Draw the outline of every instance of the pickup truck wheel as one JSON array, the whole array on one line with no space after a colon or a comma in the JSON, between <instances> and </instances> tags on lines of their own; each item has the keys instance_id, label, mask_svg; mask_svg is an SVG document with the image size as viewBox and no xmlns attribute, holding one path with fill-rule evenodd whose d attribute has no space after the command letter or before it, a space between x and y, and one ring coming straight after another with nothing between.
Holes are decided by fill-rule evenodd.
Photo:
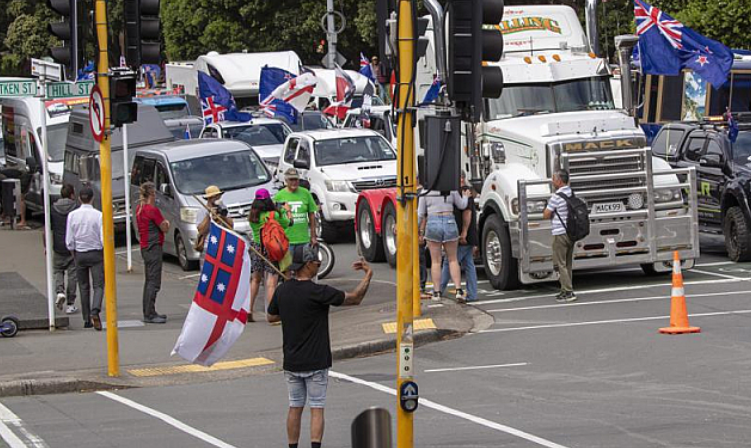
<instances>
[{"instance_id":1,"label":"pickup truck wheel","mask_svg":"<svg viewBox=\"0 0 751 448\"><path fill-rule=\"evenodd\" d=\"M319 237L326 242L331 243L336 243L339 238L339 230L337 226L334 222L326 221L323 217L322 213L319 211L317 215L317 221L318 225L317 232Z\"/></svg>"},{"instance_id":2,"label":"pickup truck wheel","mask_svg":"<svg viewBox=\"0 0 751 448\"><path fill-rule=\"evenodd\" d=\"M189 260L187 256L187 252L185 244L180 234L176 232L175 235L175 244L177 255L178 261L183 271L191 271L197 269L199 264L197 260Z\"/></svg>"},{"instance_id":3,"label":"pickup truck wheel","mask_svg":"<svg viewBox=\"0 0 751 448\"><path fill-rule=\"evenodd\" d=\"M482 230L483 258L486 274L491 284L495 289L502 290L511 290L515 289L519 286L518 269L518 262L512 255L510 237L507 229L498 215L491 215L487 220Z\"/></svg>"},{"instance_id":4,"label":"pickup truck wheel","mask_svg":"<svg viewBox=\"0 0 751 448\"><path fill-rule=\"evenodd\" d=\"M378 262L384 260L384 253L381 238L376 232L375 227L375 222L369 205L366 201L362 201L358 204L357 211L357 240L358 248L363 257L369 262Z\"/></svg>"},{"instance_id":5,"label":"pickup truck wheel","mask_svg":"<svg viewBox=\"0 0 751 448\"><path fill-rule=\"evenodd\" d=\"M751 259L751 244L748 225L740 207L735 206L727 210L723 225L727 252L730 259L736 262L747 261Z\"/></svg>"},{"instance_id":6,"label":"pickup truck wheel","mask_svg":"<svg viewBox=\"0 0 751 448\"><path fill-rule=\"evenodd\" d=\"M387 261L391 267L396 267L397 260L396 219L396 211L394 205L389 202L384 209L381 229L384 253Z\"/></svg>"}]
</instances>

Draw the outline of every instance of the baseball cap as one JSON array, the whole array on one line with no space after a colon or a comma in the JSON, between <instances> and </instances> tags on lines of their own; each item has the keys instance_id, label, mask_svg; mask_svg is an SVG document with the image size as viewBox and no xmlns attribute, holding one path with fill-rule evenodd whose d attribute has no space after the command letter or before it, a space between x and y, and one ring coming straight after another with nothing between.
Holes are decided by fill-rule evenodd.
<instances>
[{"instance_id":1,"label":"baseball cap","mask_svg":"<svg viewBox=\"0 0 751 448\"><path fill-rule=\"evenodd\" d=\"M306 263L320 260L318 246L313 246L308 243L308 244L294 246L290 268L292 271L296 271L302 268Z\"/></svg>"},{"instance_id":2,"label":"baseball cap","mask_svg":"<svg viewBox=\"0 0 751 448\"><path fill-rule=\"evenodd\" d=\"M292 180L294 179L298 179L300 178L299 173L297 169L293 167L292 167L288 169L287 169L284 174L286 179Z\"/></svg>"},{"instance_id":3,"label":"baseball cap","mask_svg":"<svg viewBox=\"0 0 751 448\"><path fill-rule=\"evenodd\" d=\"M268 190L264 188L261 188L255 191L255 199L261 200L265 200L271 198L270 194Z\"/></svg>"},{"instance_id":4,"label":"baseball cap","mask_svg":"<svg viewBox=\"0 0 751 448\"><path fill-rule=\"evenodd\" d=\"M223 194L223 192L217 186L213 185L211 185L205 189L205 194L203 195L204 199L208 199L215 196Z\"/></svg>"}]
</instances>

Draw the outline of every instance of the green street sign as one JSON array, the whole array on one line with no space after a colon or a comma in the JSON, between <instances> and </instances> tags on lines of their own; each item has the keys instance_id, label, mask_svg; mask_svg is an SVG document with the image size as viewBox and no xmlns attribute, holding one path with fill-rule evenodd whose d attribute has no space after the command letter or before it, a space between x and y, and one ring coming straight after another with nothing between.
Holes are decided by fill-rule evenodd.
<instances>
[{"instance_id":1,"label":"green street sign","mask_svg":"<svg viewBox=\"0 0 751 448\"><path fill-rule=\"evenodd\" d=\"M47 98L52 99L78 97L88 97L95 84L93 81L88 81L76 83L64 82L47 83Z\"/></svg>"},{"instance_id":2,"label":"green street sign","mask_svg":"<svg viewBox=\"0 0 751 448\"><path fill-rule=\"evenodd\" d=\"M37 94L37 86L35 81L4 81L0 83L0 97L10 97L33 96Z\"/></svg>"}]
</instances>

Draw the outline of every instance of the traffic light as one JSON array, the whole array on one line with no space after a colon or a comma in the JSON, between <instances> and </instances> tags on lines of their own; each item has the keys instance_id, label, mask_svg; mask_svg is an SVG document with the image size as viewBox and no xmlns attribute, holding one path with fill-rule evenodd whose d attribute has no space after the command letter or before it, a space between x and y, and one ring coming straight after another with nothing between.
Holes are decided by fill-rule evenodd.
<instances>
[{"instance_id":1,"label":"traffic light","mask_svg":"<svg viewBox=\"0 0 751 448\"><path fill-rule=\"evenodd\" d=\"M132 123L137 121L138 111L138 104L132 100L136 95L136 73L131 71L113 70L110 79L110 102L111 122L114 127L120 127L124 124Z\"/></svg>"},{"instance_id":2,"label":"traffic light","mask_svg":"<svg viewBox=\"0 0 751 448\"><path fill-rule=\"evenodd\" d=\"M138 68L143 64L159 64L161 59L160 26L159 12L160 8L160 0L124 0L124 6L126 59L132 67Z\"/></svg>"},{"instance_id":3,"label":"traffic light","mask_svg":"<svg viewBox=\"0 0 751 448\"><path fill-rule=\"evenodd\" d=\"M55 62L59 63L66 67L68 73L68 77L75 79L77 74L79 61L78 22L77 7L78 0L47 0L48 6L54 11L61 16L62 21L50 23L48 28L51 34L58 38L62 42L62 46L54 47L50 48L50 53Z\"/></svg>"},{"instance_id":4,"label":"traffic light","mask_svg":"<svg viewBox=\"0 0 751 448\"><path fill-rule=\"evenodd\" d=\"M483 62L500 61L503 51L503 37L496 27L502 19L504 6L503 0L452 0L450 9L448 38L449 42L448 86L450 99L460 108L465 119L477 121L481 118L484 97L500 97L503 86L503 75L499 66L488 66ZM484 24L490 25L487 29Z\"/></svg>"}]
</instances>

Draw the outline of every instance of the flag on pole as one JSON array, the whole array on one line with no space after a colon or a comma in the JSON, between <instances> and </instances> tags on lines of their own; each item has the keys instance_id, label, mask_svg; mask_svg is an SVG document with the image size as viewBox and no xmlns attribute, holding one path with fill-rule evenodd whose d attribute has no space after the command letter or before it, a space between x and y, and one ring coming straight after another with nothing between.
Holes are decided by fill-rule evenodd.
<instances>
[{"instance_id":1,"label":"flag on pole","mask_svg":"<svg viewBox=\"0 0 751 448\"><path fill-rule=\"evenodd\" d=\"M426 93L422 101L418 106L418 107L427 105L433 103L438 97L443 86L443 84L439 76L435 76L434 80L431 85L429 89Z\"/></svg>"},{"instance_id":2,"label":"flag on pole","mask_svg":"<svg viewBox=\"0 0 751 448\"><path fill-rule=\"evenodd\" d=\"M186 124L186 127L184 135L184 139L189 140L192 138L189 125Z\"/></svg>"},{"instance_id":3,"label":"flag on pole","mask_svg":"<svg viewBox=\"0 0 751 448\"><path fill-rule=\"evenodd\" d=\"M305 72L300 75L290 79L277 87L260 103L263 108L270 106L274 101L279 100L291 106L298 112L302 112L307 106L314 89L317 83L317 77L311 72Z\"/></svg>"},{"instance_id":4,"label":"flag on pole","mask_svg":"<svg viewBox=\"0 0 751 448\"><path fill-rule=\"evenodd\" d=\"M295 78L294 74L286 70L266 65L261 70L259 92L259 99L268 99L277 88ZM297 122L297 110L291 105L278 98L274 98L268 104L264 105L264 113L273 118L281 118L293 124Z\"/></svg>"},{"instance_id":5,"label":"flag on pole","mask_svg":"<svg viewBox=\"0 0 751 448\"><path fill-rule=\"evenodd\" d=\"M372 70L369 59L365 57L361 51L360 56L360 66L359 73L365 76L374 83L376 79Z\"/></svg>"},{"instance_id":6,"label":"flag on pole","mask_svg":"<svg viewBox=\"0 0 751 448\"><path fill-rule=\"evenodd\" d=\"M636 32L639 38L638 55L644 73L656 75L679 75L684 68L692 70L718 88L727 81L733 61L733 55L730 49L721 43L708 38L692 30L662 11L641 0L634 0L636 27Z\"/></svg>"},{"instance_id":7,"label":"flag on pole","mask_svg":"<svg viewBox=\"0 0 751 448\"><path fill-rule=\"evenodd\" d=\"M207 239L204 263L200 275L197 290L182 329L172 353L177 354L189 362L206 366L211 366L224 356L241 335L245 327L250 309L250 288L251 266L247 243L243 237L219 226L212 221Z\"/></svg>"},{"instance_id":8,"label":"flag on pole","mask_svg":"<svg viewBox=\"0 0 751 448\"><path fill-rule=\"evenodd\" d=\"M352 107L352 102L356 89L354 81L352 79L340 66L336 65L335 69L336 79L336 102L332 104L323 111L326 115L335 116L340 120L344 119L347 111Z\"/></svg>"},{"instance_id":9,"label":"flag on pole","mask_svg":"<svg viewBox=\"0 0 751 448\"><path fill-rule=\"evenodd\" d=\"M199 93L203 111L203 115L205 124L209 124L219 122L224 120L246 122L251 121L252 118L250 114L238 111L233 97L229 91L214 78L200 71L198 73Z\"/></svg>"}]
</instances>

